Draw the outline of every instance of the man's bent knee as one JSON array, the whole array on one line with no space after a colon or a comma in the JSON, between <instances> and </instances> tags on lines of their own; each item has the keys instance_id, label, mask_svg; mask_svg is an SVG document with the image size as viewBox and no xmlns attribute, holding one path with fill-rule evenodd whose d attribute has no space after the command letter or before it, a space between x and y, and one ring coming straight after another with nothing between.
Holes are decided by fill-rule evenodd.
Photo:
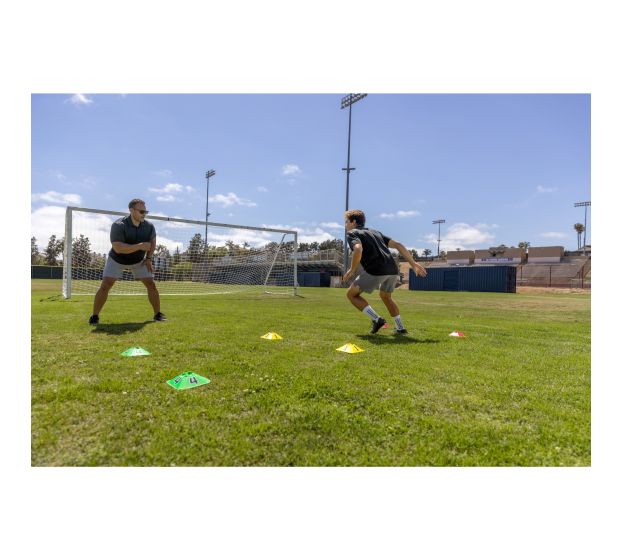
<instances>
[{"instance_id":1,"label":"man's bent knee","mask_svg":"<svg viewBox=\"0 0 621 560\"><path fill-rule=\"evenodd\" d=\"M360 295L361 291L359 287L357 286L351 285L353 286L350 286L347 292L347 297L350 299L354 298Z\"/></svg>"}]
</instances>

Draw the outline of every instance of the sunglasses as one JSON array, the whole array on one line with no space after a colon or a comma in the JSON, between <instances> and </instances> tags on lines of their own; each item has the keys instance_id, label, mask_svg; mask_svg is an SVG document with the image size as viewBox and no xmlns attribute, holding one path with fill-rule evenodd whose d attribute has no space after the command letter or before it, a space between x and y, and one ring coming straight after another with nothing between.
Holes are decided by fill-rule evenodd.
<instances>
[{"instance_id":1,"label":"sunglasses","mask_svg":"<svg viewBox=\"0 0 621 560\"><path fill-rule=\"evenodd\" d=\"M145 210L141 210L133 208L135 210L139 212L140 214L145 215L149 213L149 211Z\"/></svg>"}]
</instances>

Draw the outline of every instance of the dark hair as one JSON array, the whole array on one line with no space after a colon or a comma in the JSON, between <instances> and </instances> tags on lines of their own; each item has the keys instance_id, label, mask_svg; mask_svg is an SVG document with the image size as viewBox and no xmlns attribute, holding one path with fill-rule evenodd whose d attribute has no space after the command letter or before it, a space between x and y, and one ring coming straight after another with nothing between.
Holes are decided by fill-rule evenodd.
<instances>
[{"instance_id":1,"label":"dark hair","mask_svg":"<svg viewBox=\"0 0 621 560\"><path fill-rule=\"evenodd\" d=\"M365 213L361 210L350 210L345 212L345 217L350 221L355 221L358 227L364 227L366 220Z\"/></svg>"},{"instance_id":2,"label":"dark hair","mask_svg":"<svg viewBox=\"0 0 621 560\"><path fill-rule=\"evenodd\" d=\"M142 199L136 198L134 199L133 199L129 202L128 207L129 209L133 209L137 204L141 204L145 205L145 203Z\"/></svg>"}]
</instances>

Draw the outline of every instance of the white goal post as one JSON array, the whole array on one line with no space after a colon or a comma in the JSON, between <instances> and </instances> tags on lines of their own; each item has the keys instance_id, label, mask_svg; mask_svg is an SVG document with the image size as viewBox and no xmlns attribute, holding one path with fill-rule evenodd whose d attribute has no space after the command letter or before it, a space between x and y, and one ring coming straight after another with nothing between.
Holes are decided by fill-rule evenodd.
<instances>
[{"instance_id":1,"label":"white goal post","mask_svg":"<svg viewBox=\"0 0 621 560\"><path fill-rule=\"evenodd\" d=\"M148 215L147 219L155 223L157 248L153 256L154 278L161 295L192 295L248 292L290 295L297 295L297 231L266 227L258 227L191 220L174 217ZM87 208L67 207L66 211L63 262L63 296L68 299L74 295L95 295L102 280L105 261L111 248L110 229L114 222L128 213ZM143 282L135 281L129 271L125 271L109 292L114 295L130 295L147 294Z\"/></svg>"}]
</instances>

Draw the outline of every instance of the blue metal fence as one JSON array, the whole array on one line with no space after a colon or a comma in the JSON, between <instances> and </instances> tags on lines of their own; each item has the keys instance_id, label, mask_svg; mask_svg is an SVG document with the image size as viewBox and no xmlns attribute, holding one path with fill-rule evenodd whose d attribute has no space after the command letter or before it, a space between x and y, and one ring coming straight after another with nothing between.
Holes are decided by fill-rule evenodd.
<instances>
[{"instance_id":1,"label":"blue metal fence","mask_svg":"<svg viewBox=\"0 0 621 560\"><path fill-rule=\"evenodd\" d=\"M417 277L411 270L409 278L409 290L454 291L495 292L516 293L516 266L474 266L472 267L427 268L427 277Z\"/></svg>"}]
</instances>

